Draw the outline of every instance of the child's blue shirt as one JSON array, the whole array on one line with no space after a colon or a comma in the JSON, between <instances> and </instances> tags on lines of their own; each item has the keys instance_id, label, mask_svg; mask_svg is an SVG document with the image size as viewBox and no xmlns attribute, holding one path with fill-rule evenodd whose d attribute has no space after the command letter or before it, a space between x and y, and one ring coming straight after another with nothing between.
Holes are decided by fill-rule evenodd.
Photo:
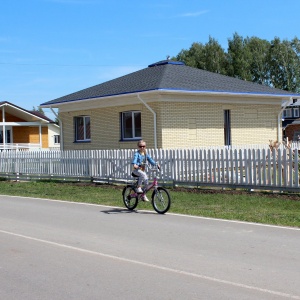
<instances>
[{"instance_id":1,"label":"child's blue shirt","mask_svg":"<svg viewBox=\"0 0 300 300\"><path fill-rule=\"evenodd\" d=\"M156 163L149 154L146 153L146 156L141 154L140 151L135 151L133 159L132 164L137 164L135 165L141 166L145 165L147 161L152 165L154 166Z\"/></svg>"}]
</instances>

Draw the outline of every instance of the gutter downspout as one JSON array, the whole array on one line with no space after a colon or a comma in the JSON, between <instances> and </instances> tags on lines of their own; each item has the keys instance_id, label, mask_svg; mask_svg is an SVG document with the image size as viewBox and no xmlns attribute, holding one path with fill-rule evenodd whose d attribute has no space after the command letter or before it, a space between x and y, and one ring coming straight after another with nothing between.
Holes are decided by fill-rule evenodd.
<instances>
[{"instance_id":1,"label":"gutter downspout","mask_svg":"<svg viewBox=\"0 0 300 300\"><path fill-rule=\"evenodd\" d=\"M294 98L290 97L290 100L286 102L286 103L279 113L278 116L278 125L277 123L278 127L277 138L278 142L280 142L280 123L282 118L282 114L286 107L291 103L292 103L293 99Z\"/></svg>"},{"instance_id":2,"label":"gutter downspout","mask_svg":"<svg viewBox=\"0 0 300 300\"><path fill-rule=\"evenodd\" d=\"M39 127L39 145L41 151L42 149L42 127L40 122Z\"/></svg>"},{"instance_id":3,"label":"gutter downspout","mask_svg":"<svg viewBox=\"0 0 300 300\"><path fill-rule=\"evenodd\" d=\"M63 125L61 120L58 115L53 109L50 105L50 108L52 112L58 120L59 121L60 131L60 137L61 135L60 142L60 150L63 150L63 131L62 129Z\"/></svg>"},{"instance_id":4,"label":"gutter downspout","mask_svg":"<svg viewBox=\"0 0 300 300\"><path fill-rule=\"evenodd\" d=\"M146 103L144 101L140 96L141 95L137 94L138 99L145 105L148 110L150 110L153 115L154 119L154 146L156 150L157 148L157 137L156 128L157 130L156 125L156 114L154 110Z\"/></svg>"},{"instance_id":5,"label":"gutter downspout","mask_svg":"<svg viewBox=\"0 0 300 300\"><path fill-rule=\"evenodd\" d=\"M3 149L6 149L6 129L5 124L6 120L5 115L5 106L7 106L7 104L4 104L6 105L2 107L2 120L3 124L2 129L2 135L3 145Z\"/></svg>"}]
</instances>

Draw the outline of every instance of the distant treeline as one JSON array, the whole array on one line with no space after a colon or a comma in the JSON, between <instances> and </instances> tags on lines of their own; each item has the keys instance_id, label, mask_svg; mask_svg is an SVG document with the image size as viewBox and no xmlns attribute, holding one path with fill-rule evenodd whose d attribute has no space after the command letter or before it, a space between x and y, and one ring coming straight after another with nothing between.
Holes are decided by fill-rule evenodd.
<instances>
[{"instance_id":1,"label":"distant treeline","mask_svg":"<svg viewBox=\"0 0 300 300\"><path fill-rule=\"evenodd\" d=\"M205 44L194 42L189 49L180 51L178 55L172 59L185 62L186 65L193 67L242 79L285 90L293 92L300 93L300 40L296 37L291 40L281 40L276 36L271 42L257 37L248 37L244 38L236 33L232 37L228 39L228 47L227 52L223 49L216 39L209 37L209 41Z\"/></svg>"}]
</instances>

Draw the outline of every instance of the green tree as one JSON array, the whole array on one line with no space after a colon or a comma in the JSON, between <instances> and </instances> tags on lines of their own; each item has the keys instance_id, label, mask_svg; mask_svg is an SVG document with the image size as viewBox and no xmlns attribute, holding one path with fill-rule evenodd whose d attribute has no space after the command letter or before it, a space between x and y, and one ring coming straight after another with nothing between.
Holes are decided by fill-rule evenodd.
<instances>
[{"instance_id":1,"label":"green tree","mask_svg":"<svg viewBox=\"0 0 300 300\"><path fill-rule=\"evenodd\" d=\"M207 44L205 44L204 49L205 58L204 65L204 69L213 72L221 74L226 74L227 72L226 67L227 69L227 58L224 50L218 42L218 41L209 36L209 40Z\"/></svg>"},{"instance_id":2,"label":"green tree","mask_svg":"<svg viewBox=\"0 0 300 300\"><path fill-rule=\"evenodd\" d=\"M34 105L32 110L35 111L36 111L44 115L45 115L45 113L41 107L36 108Z\"/></svg>"},{"instance_id":3,"label":"green tree","mask_svg":"<svg viewBox=\"0 0 300 300\"><path fill-rule=\"evenodd\" d=\"M270 85L270 74L268 66L268 54L270 50L271 44L266 40L261 39L257 37L252 37L246 39L245 43L246 47L249 51L251 53L251 57L249 57L250 61L250 72L252 76L251 81L261 84Z\"/></svg>"},{"instance_id":4,"label":"green tree","mask_svg":"<svg viewBox=\"0 0 300 300\"><path fill-rule=\"evenodd\" d=\"M210 36L208 43L204 45L201 43L193 43L188 50L182 50L174 59L179 61L183 61L186 65L197 68L223 74L226 74L226 67L227 61L226 54L224 50L217 41Z\"/></svg>"},{"instance_id":5,"label":"green tree","mask_svg":"<svg viewBox=\"0 0 300 300\"><path fill-rule=\"evenodd\" d=\"M176 60L181 61L182 61L188 66L203 69L205 64L205 59L204 48L203 44L199 43L193 43L190 48L191 49L185 50L181 50L181 52L176 56Z\"/></svg>"},{"instance_id":6,"label":"green tree","mask_svg":"<svg viewBox=\"0 0 300 300\"><path fill-rule=\"evenodd\" d=\"M285 40L281 41L276 37L271 42L257 37L244 38L236 33L234 33L233 37L228 40L228 49L226 53L215 39L209 36L209 41L204 45L201 43L193 43L190 48L181 50L177 56L171 59L182 61L189 66L214 72L274 87L293 92L300 93L300 41L296 36L292 41Z\"/></svg>"},{"instance_id":7,"label":"green tree","mask_svg":"<svg viewBox=\"0 0 300 300\"><path fill-rule=\"evenodd\" d=\"M228 39L228 65L227 74L230 76L239 78L245 80L252 81L251 66L252 56L250 50L246 45L247 41L241 36L235 33L232 39Z\"/></svg>"},{"instance_id":8,"label":"green tree","mask_svg":"<svg viewBox=\"0 0 300 300\"><path fill-rule=\"evenodd\" d=\"M271 47L269 53L269 58L270 80L272 86L285 90L295 92L300 92L300 58L299 54L300 46L299 40L295 37L290 43L287 39L282 41L277 37L271 41Z\"/></svg>"}]
</instances>

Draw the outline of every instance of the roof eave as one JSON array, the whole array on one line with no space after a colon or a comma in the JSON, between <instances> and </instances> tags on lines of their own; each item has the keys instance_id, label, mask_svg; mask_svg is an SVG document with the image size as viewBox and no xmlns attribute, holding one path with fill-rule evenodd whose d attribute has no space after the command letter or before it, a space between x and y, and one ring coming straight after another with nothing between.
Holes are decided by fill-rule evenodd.
<instances>
[{"instance_id":1,"label":"roof eave","mask_svg":"<svg viewBox=\"0 0 300 300\"><path fill-rule=\"evenodd\" d=\"M84 101L91 100L108 99L120 97L125 97L139 94L144 93L154 93L158 91L159 90L150 90L146 91L138 91L126 93L109 95L102 96L98 96L86 98L77 99L66 101L60 101L53 103L45 104L45 103L40 105L40 107L45 108L57 108L66 104L73 103L83 102Z\"/></svg>"},{"instance_id":2,"label":"roof eave","mask_svg":"<svg viewBox=\"0 0 300 300\"><path fill-rule=\"evenodd\" d=\"M20 107L9 102L5 101L4 102L0 104L0 107L4 106L8 106L14 109L23 113L34 117L41 121L45 122L46 123L50 123L50 121L42 117L36 115L27 110Z\"/></svg>"},{"instance_id":3,"label":"roof eave","mask_svg":"<svg viewBox=\"0 0 300 300\"><path fill-rule=\"evenodd\" d=\"M198 95L196 94L203 95L209 95L236 96L253 97L257 98L261 97L268 98L278 98L281 100L287 100L291 98L295 98L300 99L300 95L294 94L278 94L262 93L242 92L220 91L212 91L204 90L204 91L173 89L156 89L154 90L138 91L127 93L118 94L92 97L59 102L46 104L41 104L40 107L45 108L57 108L60 106L76 102L76 103L88 100L109 99L119 97L123 97L135 95L139 94L162 93L175 94L173 93L179 94Z\"/></svg>"},{"instance_id":4,"label":"roof eave","mask_svg":"<svg viewBox=\"0 0 300 300\"><path fill-rule=\"evenodd\" d=\"M262 93L256 92L258 93L248 92L242 92L222 91L211 91L207 90L201 91L189 91L185 90L169 89L159 89L159 91L169 93L175 93L173 92L180 93L191 94L212 95L233 96L242 96L251 97L262 98L260 97L269 98L273 98L288 99L292 97L296 99L298 95L298 99L300 99L300 95L290 94L280 94Z\"/></svg>"}]
</instances>

